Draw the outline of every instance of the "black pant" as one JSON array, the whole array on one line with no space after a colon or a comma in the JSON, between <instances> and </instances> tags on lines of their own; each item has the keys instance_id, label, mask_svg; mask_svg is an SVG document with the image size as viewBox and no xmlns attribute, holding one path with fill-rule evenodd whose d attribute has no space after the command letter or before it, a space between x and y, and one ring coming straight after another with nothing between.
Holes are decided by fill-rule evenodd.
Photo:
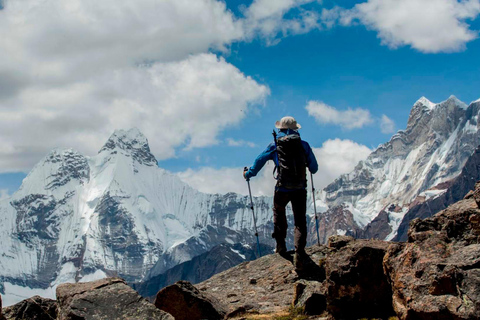
<instances>
[{"instance_id":1,"label":"black pant","mask_svg":"<svg viewBox=\"0 0 480 320\"><path fill-rule=\"evenodd\" d=\"M273 237L277 239L286 239L288 225L286 217L286 205L291 201L294 217L295 228L294 233L294 243L296 252L301 252L305 250L307 236L306 215L306 205L307 193L305 189L302 189L288 192L275 191L274 198L274 205L273 209L274 213L274 232Z\"/></svg>"}]
</instances>

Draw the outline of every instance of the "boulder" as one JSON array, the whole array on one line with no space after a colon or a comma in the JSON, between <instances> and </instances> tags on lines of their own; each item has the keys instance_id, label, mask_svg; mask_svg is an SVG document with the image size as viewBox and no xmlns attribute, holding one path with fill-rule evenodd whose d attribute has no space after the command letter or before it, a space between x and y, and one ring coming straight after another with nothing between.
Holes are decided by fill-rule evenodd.
<instances>
[{"instance_id":1,"label":"boulder","mask_svg":"<svg viewBox=\"0 0 480 320\"><path fill-rule=\"evenodd\" d=\"M319 315L323 313L326 309L326 298L324 290L320 282L316 281L310 281L302 279L295 283L294 290L293 306L297 308L303 308L305 315Z\"/></svg>"},{"instance_id":2,"label":"boulder","mask_svg":"<svg viewBox=\"0 0 480 320\"><path fill-rule=\"evenodd\" d=\"M106 319L146 319L175 320L172 316L167 313L160 310L139 295L138 293L128 286L124 280L119 278L108 278L104 279L85 283L63 284L57 287L56 291L59 310L57 320L86 320L93 319L97 320Z\"/></svg>"},{"instance_id":3,"label":"boulder","mask_svg":"<svg viewBox=\"0 0 480 320\"><path fill-rule=\"evenodd\" d=\"M198 320L202 319L217 320L224 319L227 312L227 308L212 296L204 292L201 292L189 282L185 281L179 281L174 284L163 289L158 292L155 301L155 306L160 309L171 314L176 320Z\"/></svg>"},{"instance_id":4,"label":"boulder","mask_svg":"<svg viewBox=\"0 0 480 320\"><path fill-rule=\"evenodd\" d=\"M343 244L332 246L340 249L327 255L325 263L326 279L323 284L325 290L327 310L335 319L380 318L387 318L395 315L392 305L392 290L383 269L383 258L390 244L386 241L374 240L364 240L346 241L342 240L336 244Z\"/></svg>"},{"instance_id":5,"label":"boulder","mask_svg":"<svg viewBox=\"0 0 480 320\"><path fill-rule=\"evenodd\" d=\"M477 190L462 200L452 205L432 217L422 220L416 219L411 222L408 234L408 243L401 245L392 245L387 252L384 259L384 269L391 283L393 292L393 306L399 318L403 320L412 319L480 319L480 257L480 211L477 204L480 187L477 183Z\"/></svg>"},{"instance_id":6,"label":"boulder","mask_svg":"<svg viewBox=\"0 0 480 320\"><path fill-rule=\"evenodd\" d=\"M5 319L9 320L20 319L43 320L51 320L57 318L57 308L56 301L38 296L31 297L33 298L26 299L10 307L6 307L3 311L5 318L0 317L0 319Z\"/></svg>"}]
</instances>

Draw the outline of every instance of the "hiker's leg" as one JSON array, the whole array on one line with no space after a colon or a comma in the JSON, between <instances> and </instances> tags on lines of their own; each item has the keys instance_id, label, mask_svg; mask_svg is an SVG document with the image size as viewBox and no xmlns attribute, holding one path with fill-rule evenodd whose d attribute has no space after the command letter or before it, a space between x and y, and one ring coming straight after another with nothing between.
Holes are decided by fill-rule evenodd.
<instances>
[{"instance_id":1,"label":"hiker's leg","mask_svg":"<svg viewBox=\"0 0 480 320\"><path fill-rule=\"evenodd\" d=\"M286 250L285 240L288 226L286 216L286 206L289 201L288 193L284 192L275 191L274 198L273 214L274 220L274 231L272 235L277 241L277 249L281 249L282 245Z\"/></svg>"},{"instance_id":2,"label":"hiker's leg","mask_svg":"<svg viewBox=\"0 0 480 320\"><path fill-rule=\"evenodd\" d=\"M294 217L295 225L294 236L294 240L295 248L296 252L304 252L306 244L307 235L306 214L306 204L307 194L306 190L299 190L292 193L291 198L292 206Z\"/></svg>"}]
</instances>

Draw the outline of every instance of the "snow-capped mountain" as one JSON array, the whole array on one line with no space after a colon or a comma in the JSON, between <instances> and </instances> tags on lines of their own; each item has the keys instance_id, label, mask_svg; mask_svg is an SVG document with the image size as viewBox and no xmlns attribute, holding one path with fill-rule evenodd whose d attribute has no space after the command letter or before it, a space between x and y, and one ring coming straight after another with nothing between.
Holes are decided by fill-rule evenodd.
<instances>
[{"instance_id":1,"label":"snow-capped mountain","mask_svg":"<svg viewBox=\"0 0 480 320\"><path fill-rule=\"evenodd\" d=\"M158 167L155 158L150 151L147 140L136 128L128 131L118 130L112 135L96 156L87 157L73 150L54 150L38 163L24 180L20 189L9 198L0 202L0 281L5 304L24 287L43 290L42 294L53 296L55 286L60 283L72 281L85 281L114 274L134 283L142 280L155 266L158 273L207 251L221 243L248 243L252 240L253 220L247 197L235 194L215 195L200 193L181 181L177 176ZM258 197L254 200L258 226L266 226L271 220L271 198ZM266 241L272 241L263 232Z\"/></svg>"},{"instance_id":2,"label":"snow-capped mountain","mask_svg":"<svg viewBox=\"0 0 480 320\"><path fill-rule=\"evenodd\" d=\"M379 146L365 161L361 161L351 173L342 175L324 189L319 196L319 203L329 209L321 216L322 236L324 240L333 234L349 234L359 237L365 236L365 231L373 220L378 224L383 224L382 237L387 240L393 239L397 233L398 228L411 206L439 196L446 192L450 181L459 175L468 158L472 155L480 142L479 121L480 101L473 102L468 106L452 95L447 101L436 104L423 97L416 102L411 111L406 129L398 132L386 143ZM367 233L366 237L373 236Z\"/></svg>"}]
</instances>

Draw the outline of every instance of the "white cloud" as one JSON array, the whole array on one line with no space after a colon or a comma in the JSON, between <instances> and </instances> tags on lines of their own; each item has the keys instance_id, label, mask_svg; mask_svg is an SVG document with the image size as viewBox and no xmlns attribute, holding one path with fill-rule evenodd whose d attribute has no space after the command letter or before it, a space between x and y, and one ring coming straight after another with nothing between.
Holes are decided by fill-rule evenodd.
<instances>
[{"instance_id":1,"label":"white cloud","mask_svg":"<svg viewBox=\"0 0 480 320\"><path fill-rule=\"evenodd\" d=\"M393 48L408 45L422 52L429 53L460 51L465 49L465 45L478 37L478 31L471 30L467 20L476 18L480 13L480 0L466 0L462 1L452 0L401 0L370 0L356 5L350 10L337 7L330 10L322 10L322 21L327 27L331 27L337 22L343 25L349 25L360 23L371 29L376 31L383 44Z\"/></svg>"},{"instance_id":2,"label":"white cloud","mask_svg":"<svg viewBox=\"0 0 480 320\"><path fill-rule=\"evenodd\" d=\"M314 0L255 0L244 12L245 18L244 23L246 36L250 38L254 37L258 35L267 40L267 44L276 44L279 40L278 36L283 37L290 35L303 34L319 27L319 14L315 11L309 10L305 10L301 8L304 4L314 2ZM285 15L294 9L298 9L299 12L293 17L286 18Z\"/></svg>"},{"instance_id":3,"label":"white cloud","mask_svg":"<svg viewBox=\"0 0 480 320\"><path fill-rule=\"evenodd\" d=\"M9 190L7 189L0 189L0 201L6 199L10 197Z\"/></svg>"},{"instance_id":4,"label":"white cloud","mask_svg":"<svg viewBox=\"0 0 480 320\"><path fill-rule=\"evenodd\" d=\"M217 136L224 128L238 124L245 116L252 104L261 103L269 92L268 88L243 75L237 68L212 54L199 54L179 62L159 63L139 68L134 67L107 71L91 77L87 82L65 84L60 88L46 88L39 85L24 89L15 101L14 107L0 110L0 169L23 170L30 167L52 148L57 146L64 147L74 146L87 154L93 154L98 150L115 128L124 128L137 127L150 139L152 151L159 160L174 156L175 148L183 146L187 148L203 147L218 143ZM18 158L25 162L18 162Z\"/></svg>"},{"instance_id":5,"label":"white cloud","mask_svg":"<svg viewBox=\"0 0 480 320\"><path fill-rule=\"evenodd\" d=\"M225 194L229 192L233 192L244 195L248 195L248 188L247 183L243 177L243 168L222 168L218 169L210 167L204 167L197 170L189 169L183 172L178 173L180 179L199 191L207 193L216 193ZM252 195L257 196L273 196L274 188L276 182L273 177L273 162L269 161L259 174L250 180Z\"/></svg>"},{"instance_id":6,"label":"white cloud","mask_svg":"<svg viewBox=\"0 0 480 320\"><path fill-rule=\"evenodd\" d=\"M228 146L237 147L241 147L246 146L252 148L256 147L257 146L255 143L243 140L236 140L231 138L227 138L227 142Z\"/></svg>"},{"instance_id":7,"label":"white cloud","mask_svg":"<svg viewBox=\"0 0 480 320\"><path fill-rule=\"evenodd\" d=\"M372 151L368 147L349 140L333 139L324 142L321 148L312 148L319 164L319 169L318 173L314 175L315 188L318 190L322 189L341 175L352 171L359 161L365 160Z\"/></svg>"},{"instance_id":8,"label":"white cloud","mask_svg":"<svg viewBox=\"0 0 480 320\"><path fill-rule=\"evenodd\" d=\"M394 133L395 131L395 122L385 115L382 115L380 124L381 130L382 133L387 134Z\"/></svg>"},{"instance_id":9,"label":"white cloud","mask_svg":"<svg viewBox=\"0 0 480 320\"><path fill-rule=\"evenodd\" d=\"M314 176L315 188L318 190L322 189L341 175L352 171L359 161L366 159L371 152L369 148L349 140L334 139L325 141L321 148L312 148L319 165L319 170ZM248 188L245 180L242 176L243 168L225 168L217 169L209 167L204 167L196 170L190 169L177 174L181 179L193 187L205 193L217 193L224 194L228 192L234 192L245 195L248 195ZM273 196L274 188L276 182L272 174L274 165L272 161L269 161L256 177L251 178L251 182L252 194L256 196L262 195L269 196Z\"/></svg>"},{"instance_id":10,"label":"white cloud","mask_svg":"<svg viewBox=\"0 0 480 320\"><path fill-rule=\"evenodd\" d=\"M244 39L243 23L235 18L222 1L208 0L193 1L183 0L168 1L140 0L134 3L109 0L99 2L91 0L28 0L5 2L5 9L0 11L0 29L4 31L0 41L0 137L0 171L27 171L53 147L74 147L87 154L95 154L115 128L138 127L152 142L152 150L159 160L173 157L176 148L203 147L218 143L218 135L225 127L239 124L254 105L262 104L269 91L267 87L258 83L224 60L206 52L210 49L225 50L231 42Z\"/></svg>"},{"instance_id":11,"label":"white cloud","mask_svg":"<svg viewBox=\"0 0 480 320\"><path fill-rule=\"evenodd\" d=\"M316 121L322 124L331 124L340 125L342 128L350 130L352 129L361 128L373 122L372 116L368 110L359 108L355 109L349 109L342 111L337 110L337 109L326 104L320 101L309 101L306 107L309 115L314 117Z\"/></svg>"}]
</instances>

